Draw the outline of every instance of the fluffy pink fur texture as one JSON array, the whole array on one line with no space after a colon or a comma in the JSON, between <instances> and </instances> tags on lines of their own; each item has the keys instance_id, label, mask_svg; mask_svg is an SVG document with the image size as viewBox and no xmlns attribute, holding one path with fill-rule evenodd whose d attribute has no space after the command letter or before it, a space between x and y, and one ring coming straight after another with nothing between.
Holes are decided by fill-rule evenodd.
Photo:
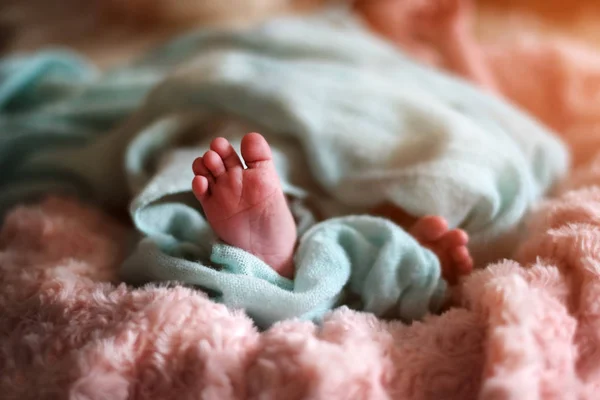
<instances>
[{"instance_id":1,"label":"fluffy pink fur texture","mask_svg":"<svg viewBox=\"0 0 600 400\"><path fill-rule=\"evenodd\" d=\"M523 46L506 46L504 54L512 69L525 64L543 85L529 90L532 96L551 89L553 96L538 96L529 108L543 119L545 110L560 111L560 127L579 159L575 169L556 197L543 202L531 217L529 238L521 244L515 261L503 261L471 275L459 289L459 304L447 312L410 325L377 320L373 316L342 309L333 312L320 327L300 321L285 321L260 334L242 312L229 310L208 300L202 293L180 286L133 288L117 283L117 270L125 252L124 229L101 212L71 200L51 198L39 205L18 207L9 215L0 234L0 398L21 400L67 398L80 400L157 399L482 399L597 399L600 388L600 189L600 119L588 110L600 110L597 89L600 78L600 64L581 64L581 55L563 49L560 43L531 52L522 51ZM515 93L527 93L524 84L531 81L509 81ZM523 64L515 62L515 53L523 56Z\"/></svg>"}]
</instances>

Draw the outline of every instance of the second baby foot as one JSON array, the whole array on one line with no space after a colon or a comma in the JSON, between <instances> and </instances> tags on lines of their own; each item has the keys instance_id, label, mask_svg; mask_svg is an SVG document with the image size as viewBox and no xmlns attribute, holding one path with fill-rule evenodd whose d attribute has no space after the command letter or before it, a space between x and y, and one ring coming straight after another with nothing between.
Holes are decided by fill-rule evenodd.
<instances>
[{"instance_id":1,"label":"second baby foot","mask_svg":"<svg viewBox=\"0 0 600 400\"><path fill-rule=\"evenodd\" d=\"M444 218L437 216L426 216L418 220L412 227L409 232L420 244L434 252L439 257L443 277L451 284L455 284L460 276L469 274L472 270L473 266L473 262L467 246L469 238L467 233L460 229L449 230L447 222Z\"/></svg>"},{"instance_id":2,"label":"second baby foot","mask_svg":"<svg viewBox=\"0 0 600 400\"><path fill-rule=\"evenodd\" d=\"M281 275L290 278L294 275L293 257L297 236L295 222L287 203L272 158L270 147L264 138L258 133L250 133L243 138L241 144L241 154L248 168L245 168L231 144L225 138L218 138L212 141L209 151L194 161L193 168L195 176L192 183L193 192L201 204L208 221L219 238L228 244L249 252L261 259Z\"/></svg>"}]
</instances>

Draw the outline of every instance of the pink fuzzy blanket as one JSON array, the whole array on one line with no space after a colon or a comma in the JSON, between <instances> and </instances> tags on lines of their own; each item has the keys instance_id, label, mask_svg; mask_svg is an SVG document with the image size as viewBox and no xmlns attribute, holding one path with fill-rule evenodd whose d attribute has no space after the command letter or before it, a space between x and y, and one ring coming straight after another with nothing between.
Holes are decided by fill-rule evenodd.
<instances>
[{"instance_id":1,"label":"pink fuzzy blanket","mask_svg":"<svg viewBox=\"0 0 600 400\"><path fill-rule=\"evenodd\" d=\"M600 186L600 98L600 58L560 43L547 44L530 42L488 48L505 93L564 134L577 159L575 170L556 196L540 205L531 218L529 238L521 244L515 261L503 261L471 275L458 289L457 306L445 313L411 325L380 321L372 316L340 308L328 316L321 328L307 322L285 321L261 334L241 311L232 311L207 299L201 292L182 287L131 288L117 282L117 271L125 252L122 226L102 213L71 200L52 198L37 206L19 207L7 218L0 235L0 397L6 399L246 399L545 399L598 398L600 387Z\"/></svg>"}]
</instances>

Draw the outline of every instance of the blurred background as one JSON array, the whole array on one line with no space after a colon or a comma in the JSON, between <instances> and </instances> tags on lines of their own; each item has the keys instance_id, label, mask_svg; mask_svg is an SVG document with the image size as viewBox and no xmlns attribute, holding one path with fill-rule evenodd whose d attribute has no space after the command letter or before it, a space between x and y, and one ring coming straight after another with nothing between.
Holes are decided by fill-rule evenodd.
<instances>
[{"instance_id":1,"label":"blurred background","mask_svg":"<svg viewBox=\"0 0 600 400\"><path fill-rule=\"evenodd\" d=\"M218 25L241 26L251 24L271 16L306 11L323 5L333 0L99 0L1 0L0 5L0 53L6 54L37 49L51 45L67 46L80 51L90 57L101 66L109 66L132 57L180 32L202 25ZM568 3L563 0L477 0L478 17L477 24L477 35L484 40L516 34L524 29L543 33L547 35L564 34L600 46L600 24L595 23L600 16L600 3L596 0L576 0Z\"/></svg>"}]
</instances>

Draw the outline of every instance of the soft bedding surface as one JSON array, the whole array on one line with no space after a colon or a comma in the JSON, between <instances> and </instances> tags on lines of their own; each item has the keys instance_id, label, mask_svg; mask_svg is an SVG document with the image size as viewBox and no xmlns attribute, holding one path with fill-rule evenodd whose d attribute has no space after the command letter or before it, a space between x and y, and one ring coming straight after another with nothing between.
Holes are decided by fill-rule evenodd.
<instances>
[{"instance_id":1,"label":"soft bedding surface","mask_svg":"<svg viewBox=\"0 0 600 400\"><path fill-rule=\"evenodd\" d=\"M308 322L284 321L261 333L247 316L210 301L203 293L179 286L132 289L116 283L123 249L123 227L102 213L71 200L50 199L37 206L16 208L8 217L0 235L1 294L0 387L7 399L69 398L76 399L179 399L184 398L233 399L257 398L366 399L406 398L417 399L533 399L596 398L600 369L597 300L600 290L600 274L597 245L600 233L600 169L589 166L577 170L568 188L560 196L541 205L531 222L531 235L522 244L518 260L500 262L470 276L461 288L459 304L448 312L408 325L377 320L374 316L342 308L327 316L320 327Z\"/></svg>"},{"instance_id":2,"label":"soft bedding surface","mask_svg":"<svg viewBox=\"0 0 600 400\"><path fill-rule=\"evenodd\" d=\"M197 398L201 394L207 398L414 398L418 399L593 398L599 387L598 326L600 319L595 305L600 289L597 243L600 232L600 170L594 145L600 141L595 116L590 112L594 97L585 89L599 78L600 71L580 58L595 59L587 50L575 54L560 44L548 44L536 39L538 52L518 51L525 44L499 45L488 50L500 62L512 62L517 53L524 65L540 66L540 71L558 77L553 98L542 96L532 104L543 107L546 100L560 105L561 126L555 125L543 110L535 114L560 130L574 151L576 167L555 197L541 204L529 219L528 236L521 241L515 260L494 264L468 278L457 292L457 308L410 325L380 321L372 316L341 308L326 316L321 327L307 322L285 321L260 334L247 316L216 304L197 291L181 287L152 287L136 289L114 284L125 249L124 228L99 211L70 200L50 199L39 205L15 209L7 218L0 235L2 275L1 316L0 390L11 398ZM524 83L538 82L529 93L546 90L540 74L525 82L508 76L504 82L525 95ZM561 61L548 69L543 57Z\"/></svg>"}]
</instances>

